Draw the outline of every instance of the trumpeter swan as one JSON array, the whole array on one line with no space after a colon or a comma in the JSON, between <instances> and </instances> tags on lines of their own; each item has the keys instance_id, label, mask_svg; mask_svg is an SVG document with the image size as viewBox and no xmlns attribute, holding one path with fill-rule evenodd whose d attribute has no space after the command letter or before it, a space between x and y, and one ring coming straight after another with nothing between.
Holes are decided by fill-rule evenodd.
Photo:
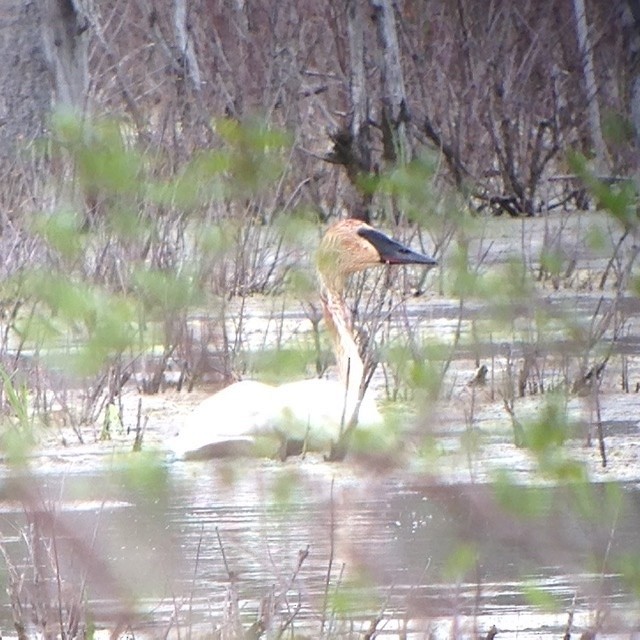
<instances>
[{"instance_id":1,"label":"trumpeter swan","mask_svg":"<svg viewBox=\"0 0 640 640\"><path fill-rule=\"evenodd\" d=\"M349 219L332 224L323 237L317 253L317 273L325 320L331 335L339 372L339 380L310 379L287 383L276 387L256 381L242 381L232 384L203 401L187 418L183 427L171 444L171 448L176 455L187 459L216 457L233 454L270 455L286 453L287 443L303 443L306 450L327 451L340 437L346 425L358 425L358 429L370 429L382 425L382 418L372 397L367 392L361 399L361 385L364 374L364 365L354 338L351 315L344 299L346 281L349 275L380 264L419 264L431 266L437 264L433 258L414 251L359 220Z\"/></svg>"}]
</instances>

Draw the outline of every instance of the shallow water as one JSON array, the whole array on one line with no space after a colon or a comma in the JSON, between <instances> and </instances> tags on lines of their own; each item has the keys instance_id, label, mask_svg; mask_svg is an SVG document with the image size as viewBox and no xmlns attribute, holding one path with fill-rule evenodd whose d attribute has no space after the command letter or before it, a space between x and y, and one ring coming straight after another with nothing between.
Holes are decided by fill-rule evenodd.
<instances>
[{"instance_id":1,"label":"shallow water","mask_svg":"<svg viewBox=\"0 0 640 640\"><path fill-rule=\"evenodd\" d=\"M380 614L379 630L389 637L398 637L398 627L413 630L417 639L430 630L437 636L469 636L473 629L484 635L494 623L504 637L542 637L563 635L571 607L577 631L595 623L595 613L606 614L605 629L627 634L640 620L628 587L620 577L620 558L639 553L640 493L638 485L596 485L578 490L537 487L504 488L501 500L488 485L442 485L406 474L383 478L342 465L306 460L281 464L253 461L170 464L146 478L116 466L109 470L74 473L73 468L4 481L0 523L5 549L30 585L35 562L47 564L43 548L37 561L26 559L23 531L39 531L64 581L61 599L51 571L47 588L50 601L69 603L82 586L98 626L123 626L152 637L229 627L237 617L247 627L256 620L260 607L269 611L276 630L291 615L296 627L320 638L323 629L341 638L352 625L367 627ZM13 631L8 600L4 595L0 627L5 635ZM43 599L43 585L31 585L31 600ZM531 607L536 597L545 607ZM22 594L25 609L30 596Z\"/></svg>"},{"instance_id":2,"label":"shallow water","mask_svg":"<svg viewBox=\"0 0 640 640\"><path fill-rule=\"evenodd\" d=\"M533 312L543 305L551 321L529 336L517 309L512 310L513 324L475 339L473 322L487 320L486 306L435 296L415 299L392 318L393 331L402 332L404 321L417 333L448 345L461 334L439 401L409 428L418 443L427 432L438 452L438 470L413 469L410 453L404 470L379 471L349 463L334 465L313 459L278 462L237 460L202 463L137 464L110 457L104 443L62 448L57 430L27 475L5 472L0 489L0 533L16 579L23 583L18 602L23 621L47 618L49 629L85 601L98 627L133 631L136 637L189 637L191 630L205 635L220 628L230 637L238 620L247 628L260 616L275 638L284 627L311 637L361 637L378 617L377 632L384 637L439 638L483 636L495 624L500 638L563 637L572 611L574 635L595 627L625 639L640 628L638 600L640 566L640 394L622 393L619 382L623 368L633 389L640 378L639 301L631 296L618 302L629 327L616 340L601 388L600 408L608 455L608 467L603 467L596 447L584 448L584 434L571 434L567 454L583 462L595 484L577 490L552 488L541 482L529 453L513 446L513 425L502 404L500 381L510 359L519 362L527 348L536 347L537 364L530 377L549 387L564 375L566 352L578 359L566 329L556 337L553 319L560 315L571 328L588 323L601 303L600 291L540 290ZM251 298L243 328L248 350L275 344L303 344L311 329L306 314L289 309L279 325L265 300ZM145 444L149 449L165 441L197 400L192 394L142 396L142 415L149 419ZM547 399L537 391L515 401L515 412L522 422ZM467 383L480 359L490 367L490 385L470 392ZM14 632L9 595L1 590L0 629L4 637ZM513 233L506 230L491 250L502 261L514 249ZM124 426L135 428L139 395L125 397ZM521 487L488 484L500 468L507 468ZM582 265L596 282L603 268L602 258ZM472 434L479 439L478 449L469 454L462 443ZM112 434L128 452L134 435ZM570 411L585 414L584 400L572 398ZM635 587L621 577L623 570L635 571ZM541 229L526 235L529 242L540 242ZM6 566L1 575L10 592L12 583ZM522 314L536 331L531 308ZM373 380L382 389L387 382L381 375ZM573 246L577 233L564 238Z\"/></svg>"}]
</instances>

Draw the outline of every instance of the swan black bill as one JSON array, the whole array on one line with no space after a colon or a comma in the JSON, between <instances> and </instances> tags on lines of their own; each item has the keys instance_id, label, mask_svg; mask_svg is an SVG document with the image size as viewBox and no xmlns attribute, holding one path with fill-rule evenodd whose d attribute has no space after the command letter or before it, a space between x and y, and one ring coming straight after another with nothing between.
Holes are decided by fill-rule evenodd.
<instances>
[{"instance_id":1,"label":"swan black bill","mask_svg":"<svg viewBox=\"0 0 640 640\"><path fill-rule=\"evenodd\" d=\"M437 261L433 258L415 251L381 232L371 228L360 228L357 233L364 238L374 246L378 252L383 263L392 264L419 264L433 266L437 265Z\"/></svg>"}]
</instances>

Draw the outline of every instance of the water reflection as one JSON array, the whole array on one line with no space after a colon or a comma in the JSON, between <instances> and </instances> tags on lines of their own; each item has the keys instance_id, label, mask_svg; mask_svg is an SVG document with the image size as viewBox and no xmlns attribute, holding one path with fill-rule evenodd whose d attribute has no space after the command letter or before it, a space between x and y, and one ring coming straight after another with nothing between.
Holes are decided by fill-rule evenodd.
<instances>
[{"instance_id":1,"label":"water reflection","mask_svg":"<svg viewBox=\"0 0 640 640\"><path fill-rule=\"evenodd\" d=\"M237 461L231 462L172 464L145 482L132 482L129 472L119 468L74 474L73 469L4 479L0 527L9 564L19 568L27 586L37 563L52 565L38 574L49 579L46 595L36 580L22 600L49 598L53 602L85 598L98 623L146 630L153 635L196 627L206 631L223 625L234 605L247 627L268 609L274 615L278 607L299 627L306 627L313 636L340 628L340 618L361 618L365 627L380 614L382 627L391 638L403 626L419 635L461 621L487 629L495 623L503 638L510 630L522 639L525 624L534 636L551 619L561 634L572 606L581 625L592 624L596 610L609 612L608 623L627 629L630 622L618 620L633 600L620 576L620 558L639 554L640 496L636 485L597 485L579 490L523 487L496 490L484 485L444 486L400 475L382 478L343 466L311 461L270 462ZM1 629L13 632L10 598L5 596ZM540 623L534 614L543 610L552 614ZM5 583L10 587L12 578L5 569ZM56 585L56 572L64 579Z\"/></svg>"}]
</instances>

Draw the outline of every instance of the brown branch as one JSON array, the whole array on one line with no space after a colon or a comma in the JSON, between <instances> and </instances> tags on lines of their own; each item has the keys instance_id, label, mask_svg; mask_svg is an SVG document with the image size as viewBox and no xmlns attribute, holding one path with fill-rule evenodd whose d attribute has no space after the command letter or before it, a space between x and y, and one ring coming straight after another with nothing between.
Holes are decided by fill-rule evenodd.
<instances>
[{"instance_id":1,"label":"brown branch","mask_svg":"<svg viewBox=\"0 0 640 640\"><path fill-rule=\"evenodd\" d=\"M423 130L428 139L432 141L437 148L441 151L454 177L455 183L459 189L462 185L464 176L469 178L470 174L466 168L454 148L443 140L441 136L435 129L429 118L425 117L423 124Z\"/></svg>"}]
</instances>

